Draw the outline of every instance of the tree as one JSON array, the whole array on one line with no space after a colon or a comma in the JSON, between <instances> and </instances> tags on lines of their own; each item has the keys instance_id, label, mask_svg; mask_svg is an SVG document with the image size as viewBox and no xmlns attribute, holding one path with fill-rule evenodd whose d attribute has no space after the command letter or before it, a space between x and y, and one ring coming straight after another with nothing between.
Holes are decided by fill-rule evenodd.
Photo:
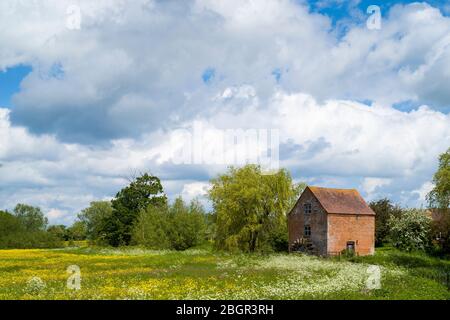
<instances>
[{"instance_id":1,"label":"tree","mask_svg":"<svg viewBox=\"0 0 450 320\"><path fill-rule=\"evenodd\" d=\"M390 232L390 236L393 246L406 251L419 250L423 250L427 249L430 243L430 238L431 218L425 214L423 210L414 209L410 209L405 211L398 217L392 216L389 221Z\"/></svg>"},{"instance_id":2,"label":"tree","mask_svg":"<svg viewBox=\"0 0 450 320\"><path fill-rule=\"evenodd\" d=\"M437 172L434 174L433 179L434 187L427 196L427 199L431 208L448 209L450 206L450 147L446 152L440 155L439 160L439 166Z\"/></svg>"},{"instance_id":3,"label":"tree","mask_svg":"<svg viewBox=\"0 0 450 320\"><path fill-rule=\"evenodd\" d=\"M23 231L23 227L18 219L13 215L6 211L0 211L0 237L16 233Z\"/></svg>"},{"instance_id":4,"label":"tree","mask_svg":"<svg viewBox=\"0 0 450 320\"><path fill-rule=\"evenodd\" d=\"M167 249L184 250L197 245L205 240L206 219L204 210L200 203L196 200L191 201L188 207L180 197L176 199L172 205L150 206L145 210L141 212L135 225L133 231L133 241L138 244L155 249Z\"/></svg>"},{"instance_id":5,"label":"tree","mask_svg":"<svg viewBox=\"0 0 450 320\"><path fill-rule=\"evenodd\" d=\"M68 240L67 229L65 225L52 225L47 228L47 232L55 236L58 240L62 241L66 241Z\"/></svg>"},{"instance_id":6,"label":"tree","mask_svg":"<svg viewBox=\"0 0 450 320\"><path fill-rule=\"evenodd\" d=\"M108 219L111 217L113 210L110 201L95 201L91 202L89 207L82 210L78 215L78 219L84 223L86 227L86 235L89 240L97 241L101 243L106 239L106 227Z\"/></svg>"},{"instance_id":7,"label":"tree","mask_svg":"<svg viewBox=\"0 0 450 320\"><path fill-rule=\"evenodd\" d=\"M281 228L286 228L286 213L290 210L294 200L298 195L299 187L293 183L289 173L285 170L281 170L271 175L262 174L260 166L254 165L247 165L241 168L230 167L227 173L211 180L212 187L209 192L209 196L216 214L216 229L215 246L220 249L232 250L237 249L252 252L270 247L270 238Z\"/></svg>"},{"instance_id":8,"label":"tree","mask_svg":"<svg viewBox=\"0 0 450 320\"><path fill-rule=\"evenodd\" d=\"M44 215L39 207L34 207L29 205L23 204L17 204L14 210L14 214L19 220L22 225L25 229L25 231L31 232L34 231L42 231L46 229L48 222L47 218Z\"/></svg>"},{"instance_id":9,"label":"tree","mask_svg":"<svg viewBox=\"0 0 450 320\"><path fill-rule=\"evenodd\" d=\"M390 232L389 223L389 219L392 217L399 217L402 213L401 207L392 203L390 199L385 198L379 200L370 202L369 205L376 215L375 218L375 245L380 246L386 242Z\"/></svg>"},{"instance_id":10,"label":"tree","mask_svg":"<svg viewBox=\"0 0 450 320\"><path fill-rule=\"evenodd\" d=\"M56 236L44 230L46 222L41 215L40 210L34 210L37 208L22 206L17 207L16 214L11 214L7 212L0 211L0 248L49 248L61 246L61 245Z\"/></svg>"},{"instance_id":11,"label":"tree","mask_svg":"<svg viewBox=\"0 0 450 320\"><path fill-rule=\"evenodd\" d=\"M178 197L169 210L170 221L169 236L172 248L176 250L184 250L199 244L205 239L206 224L204 210L200 203L196 199L191 202L189 207L185 204L181 197Z\"/></svg>"},{"instance_id":12,"label":"tree","mask_svg":"<svg viewBox=\"0 0 450 320\"><path fill-rule=\"evenodd\" d=\"M133 236L132 238L134 243L153 249L170 249L171 245L168 233L170 225L169 216L169 210L167 204L164 204L160 206L149 206L139 214L137 221L133 229Z\"/></svg>"},{"instance_id":13,"label":"tree","mask_svg":"<svg viewBox=\"0 0 450 320\"><path fill-rule=\"evenodd\" d=\"M132 236L133 225L136 221L138 216L141 211L146 209L150 206L160 206L168 201L165 195L159 178L145 174L131 181L130 185L118 192L116 196L112 201L112 206L113 210L111 215L107 220L105 226L106 237L109 244L116 246L129 244Z\"/></svg>"},{"instance_id":14,"label":"tree","mask_svg":"<svg viewBox=\"0 0 450 320\"><path fill-rule=\"evenodd\" d=\"M82 221L75 221L72 225L72 226L67 229L67 232L69 240L85 240L87 235L87 229L86 224Z\"/></svg>"}]
</instances>

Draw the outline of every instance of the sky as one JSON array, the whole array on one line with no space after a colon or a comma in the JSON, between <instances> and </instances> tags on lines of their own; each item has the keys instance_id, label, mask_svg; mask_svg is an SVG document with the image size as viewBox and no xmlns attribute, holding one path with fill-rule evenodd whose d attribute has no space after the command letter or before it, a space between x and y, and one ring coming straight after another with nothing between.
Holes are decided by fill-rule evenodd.
<instances>
[{"instance_id":1,"label":"sky","mask_svg":"<svg viewBox=\"0 0 450 320\"><path fill-rule=\"evenodd\" d=\"M41 207L52 224L70 224L91 201L111 199L138 172L149 172L159 177L170 200L180 195L187 200L198 197L208 206L206 196L210 179L225 171L228 163L180 161L186 146L185 134L203 127L202 150L214 147L225 130L257 130L276 135L280 166L289 170L295 181L327 187L357 188L367 201L387 197L404 206L419 207L426 205L425 197L432 187L432 177L438 166L438 158L450 145L450 1L431 1L425 2L400 1L286 0L190 0L186 1L126 0L44 0L26 1L4 0L0 5L0 208L11 210L19 202ZM367 8L377 5L382 19L375 21L374 11Z\"/></svg>"}]
</instances>

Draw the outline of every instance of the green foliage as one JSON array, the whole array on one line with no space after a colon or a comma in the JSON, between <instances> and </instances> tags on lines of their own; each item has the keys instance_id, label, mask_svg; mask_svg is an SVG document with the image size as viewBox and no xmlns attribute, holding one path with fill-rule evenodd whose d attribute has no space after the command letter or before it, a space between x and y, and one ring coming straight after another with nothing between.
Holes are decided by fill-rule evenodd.
<instances>
[{"instance_id":1,"label":"green foliage","mask_svg":"<svg viewBox=\"0 0 450 320\"><path fill-rule=\"evenodd\" d=\"M260 299L286 299L379 300L418 300L450 299L450 292L447 288L445 276L450 270L450 260L440 259L418 252L403 252L387 246L377 249L374 256L364 256L325 258L294 254L230 254L226 252L213 252L205 245L184 251L160 250L127 247L117 248L82 247L59 250L24 250L12 252L0 250L1 285L0 292L1 299L41 299L45 300L64 299L100 299L104 300L155 299L181 300L192 299ZM82 268L82 290L67 290L65 271L68 265L77 264ZM368 265L379 265L381 270L381 289L367 290ZM26 291L31 275L45 280L46 288L33 295Z\"/></svg>"},{"instance_id":2,"label":"green foliage","mask_svg":"<svg viewBox=\"0 0 450 320\"><path fill-rule=\"evenodd\" d=\"M200 203L196 200L191 201L190 205L188 208L180 197L176 199L174 203L170 208L169 212L170 220L169 238L173 249L182 250L198 245L205 240L205 232L206 228L205 217L205 212Z\"/></svg>"},{"instance_id":3,"label":"green foliage","mask_svg":"<svg viewBox=\"0 0 450 320\"><path fill-rule=\"evenodd\" d=\"M171 246L168 234L170 225L167 203L160 206L149 206L146 210L142 210L138 217L138 219L133 230L133 243L153 249L170 249Z\"/></svg>"},{"instance_id":4,"label":"green foliage","mask_svg":"<svg viewBox=\"0 0 450 320\"><path fill-rule=\"evenodd\" d=\"M390 233L389 221L391 217L398 217L402 214L402 210L400 206L393 204L389 199L385 198L377 201L373 201L368 204L376 214L375 219L375 242L376 246L381 246L387 242L388 242L388 237Z\"/></svg>"},{"instance_id":5,"label":"green foliage","mask_svg":"<svg viewBox=\"0 0 450 320\"><path fill-rule=\"evenodd\" d=\"M13 215L6 211L0 211L0 237L5 235L17 233L23 230L23 228L19 220Z\"/></svg>"},{"instance_id":6,"label":"green foliage","mask_svg":"<svg viewBox=\"0 0 450 320\"><path fill-rule=\"evenodd\" d=\"M68 239L67 229L65 225L52 225L47 228L47 232L51 234L60 241L67 241Z\"/></svg>"},{"instance_id":7,"label":"green foliage","mask_svg":"<svg viewBox=\"0 0 450 320\"><path fill-rule=\"evenodd\" d=\"M92 202L88 208L82 210L82 212L78 214L78 219L84 223L86 227L86 235L89 240L96 242L100 244L106 242L107 235L106 234L106 227L108 220L112 215L113 209L110 201L96 201Z\"/></svg>"},{"instance_id":8,"label":"green foliage","mask_svg":"<svg viewBox=\"0 0 450 320\"><path fill-rule=\"evenodd\" d=\"M405 211L398 217L392 216L389 221L390 237L393 246L405 251L424 250L428 248L430 244L430 238L431 218L426 215L423 210L414 209L410 209Z\"/></svg>"},{"instance_id":9,"label":"green foliage","mask_svg":"<svg viewBox=\"0 0 450 320\"><path fill-rule=\"evenodd\" d=\"M241 168L230 167L227 173L219 176L211 181L212 187L209 192L209 196L212 202L216 216L216 229L215 246L219 249L244 251L251 252L263 250L273 250L275 245L270 241L277 238L274 234L278 234L286 225L286 213L290 210L298 195L300 186L294 184L287 170L279 170L276 174L264 175L261 171L260 166L252 165L247 165Z\"/></svg>"},{"instance_id":10,"label":"green foliage","mask_svg":"<svg viewBox=\"0 0 450 320\"><path fill-rule=\"evenodd\" d=\"M53 234L42 229L46 222L39 208L34 208L30 206L20 205L16 211L15 215L6 212L0 211L0 248L49 248L58 247L62 245L58 238Z\"/></svg>"},{"instance_id":11,"label":"green foliage","mask_svg":"<svg viewBox=\"0 0 450 320\"><path fill-rule=\"evenodd\" d=\"M150 206L141 212L133 230L133 242L153 249L167 249L184 250L200 244L205 241L206 221L206 215L204 210L200 203L196 200L192 201L188 207L181 198L177 198L174 203L170 206L163 204L159 206Z\"/></svg>"},{"instance_id":12,"label":"green foliage","mask_svg":"<svg viewBox=\"0 0 450 320\"><path fill-rule=\"evenodd\" d=\"M130 185L118 192L114 200L112 200L112 206L113 210L111 215L106 221L104 230L106 239L110 245L117 246L130 244L133 226L142 210L146 210L150 206L162 206L167 200L160 181L157 177L145 174L131 181Z\"/></svg>"},{"instance_id":13,"label":"green foliage","mask_svg":"<svg viewBox=\"0 0 450 320\"><path fill-rule=\"evenodd\" d=\"M67 234L68 240L76 241L85 240L87 237L87 228L86 224L82 221L75 221L72 225L72 226L67 229Z\"/></svg>"},{"instance_id":14,"label":"green foliage","mask_svg":"<svg viewBox=\"0 0 450 320\"><path fill-rule=\"evenodd\" d=\"M40 208L24 204L17 204L14 209L14 213L17 218L20 222L26 231L30 232L37 231L42 231L46 229L48 222L47 218L45 217Z\"/></svg>"},{"instance_id":15,"label":"green foliage","mask_svg":"<svg viewBox=\"0 0 450 320\"><path fill-rule=\"evenodd\" d=\"M447 209L450 207L450 148L439 157L439 166L437 171L434 175L433 179L434 187L431 191L427 196L430 207L434 208Z\"/></svg>"}]
</instances>

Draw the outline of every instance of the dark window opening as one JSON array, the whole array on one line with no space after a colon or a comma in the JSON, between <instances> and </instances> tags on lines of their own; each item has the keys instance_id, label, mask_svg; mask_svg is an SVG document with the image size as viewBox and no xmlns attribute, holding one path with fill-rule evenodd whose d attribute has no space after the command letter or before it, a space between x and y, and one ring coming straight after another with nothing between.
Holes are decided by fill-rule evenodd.
<instances>
[{"instance_id":1,"label":"dark window opening","mask_svg":"<svg viewBox=\"0 0 450 320\"><path fill-rule=\"evenodd\" d=\"M306 214L310 214L312 211L312 207L310 203L305 203L304 206L304 213Z\"/></svg>"},{"instance_id":2,"label":"dark window opening","mask_svg":"<svg viewBox=\"0 0 450 320\"><path fill-rule=\"evenodd\" d=\"M304 228L304 236L307 237L311 236L311 229L310 225L305 225Z\"/></svg>"}]
</instances>

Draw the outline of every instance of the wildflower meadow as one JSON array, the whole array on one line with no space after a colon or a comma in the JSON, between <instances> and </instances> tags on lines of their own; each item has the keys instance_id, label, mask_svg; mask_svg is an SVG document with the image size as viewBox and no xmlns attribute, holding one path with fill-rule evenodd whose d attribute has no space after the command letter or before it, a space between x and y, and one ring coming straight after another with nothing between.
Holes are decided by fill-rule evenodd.
<instances>
[{"instance_id":1,"label":"wildflower meadow","mask_svg":"<svg viewBox=\"0 0 450 320\"><path fill-rule=\"evenodd\" d=\"M450 261L436 259L420 254L403 253L391 248L380 248L374 256L349 258L324 258L295 254L242 254L217 252L205 246L184 251L154 250L135 248L114 249L85 247L81 248L0 250L0 299L170 299L450 299L450 293L445 283L438 275L450 268ZM368 266L380 266L380 288L372 289L367 288ZM79 287L71 285L75 274L70 272L69 266L79 266Z\"/></svg>"}]
</instances>

